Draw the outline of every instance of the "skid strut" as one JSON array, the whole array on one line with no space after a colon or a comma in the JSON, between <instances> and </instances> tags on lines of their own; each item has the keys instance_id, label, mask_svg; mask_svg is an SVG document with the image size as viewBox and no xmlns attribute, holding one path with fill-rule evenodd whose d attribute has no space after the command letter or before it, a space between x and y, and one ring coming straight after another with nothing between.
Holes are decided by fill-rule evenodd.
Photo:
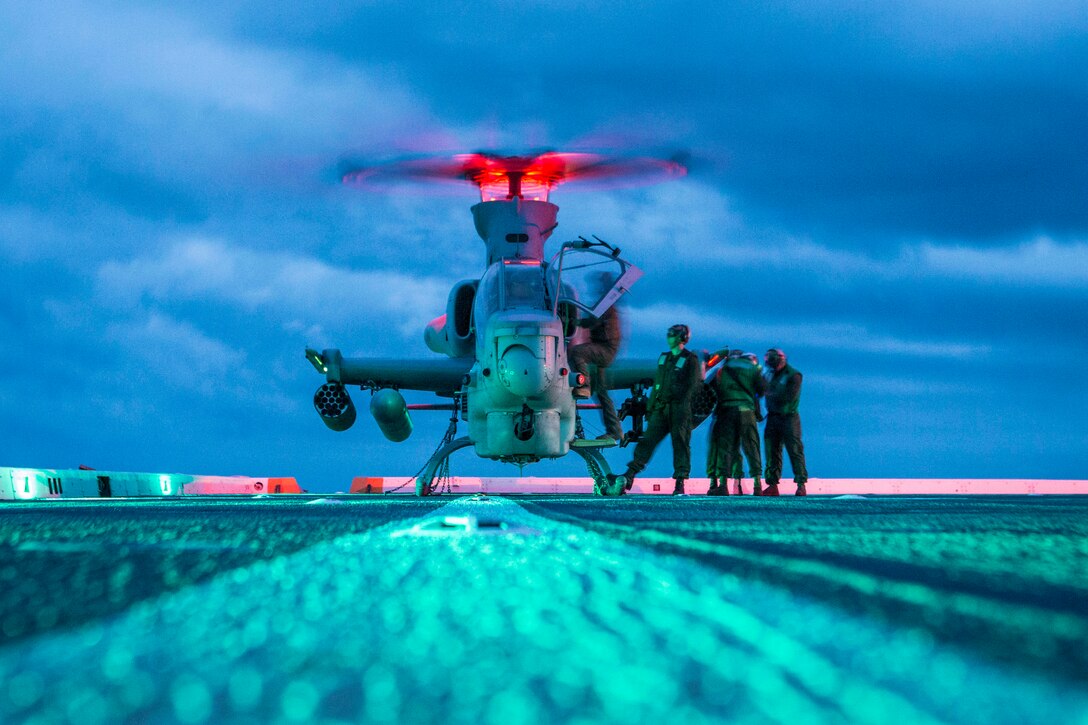
<instances>
[{"instance_id":1,"label":"skid strut","mask_svg":"<svg viewBox=\"0 0 1088 725\"><path fill-rule=\"evenodd\" d=\"M581 456L585 461L590 474L594 481L594 495L614 496L619 495L624 483L622 478L616 479L616 482L610 484L608 477L611 472L609 465L599 449L589 448L572 448L571 451Z\"/></svg>"},{"instance_id":2,"label":"skid strut","mask_svg":"<svg viewBox=\"0 0 1088 725\"><path fill-rule=\"evenodd\" d=\"M472 441L467 435L453 440L435 451L416 480L416 496L427 496L432 494L434 480L437 472L442 464L453 452L472 445Z\"/></svg>"}]
</instances>

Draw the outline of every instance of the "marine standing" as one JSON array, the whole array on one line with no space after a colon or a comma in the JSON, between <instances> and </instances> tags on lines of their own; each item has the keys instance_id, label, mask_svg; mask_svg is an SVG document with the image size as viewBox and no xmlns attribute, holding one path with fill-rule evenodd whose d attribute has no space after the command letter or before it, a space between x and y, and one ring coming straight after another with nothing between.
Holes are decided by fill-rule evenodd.
<instances>
[{"instance_id":1,"label":"marine standing","mask_svg":"<svg viewBox=\"0 0 1088 725\"><path fill-rule=\"evenodd\" d=\"M764 448L766 459L765 479L767 486L762 495L779 496L778 486L782 467L782 448L784 444L794 472L794 480L797 485L796 496L806 496L807 472L801 434L801 420L798 412L801 393L802 373L788 364L786 355L781 349L773 348L767 351L764 358L765 364L767 419L764 434Z\"/></svg>"},{"instance_id":2,"label":"marine standing","mask_svg":"<svg viewBox=\"0 0 1088 725\"><path fill-rule=\"evenodd\" d=\"M624 475L626 482L617 493L630 490L635 476L645 468L659 443L668 435L671 439L675 482L673 495L685 494L684 482L690 475L690 437L692 425L692 398L702 378L702 364L696 354L684 348L690 339L690 330L687 325L677 324L668 329L666 338L669 350L660 355L653 389L647 405L647 426L633 453L633 457ZM616 477L610 476L614 483Z\"/></svg>"},{"instance_id":3,"label":"marine standing","mask_svg":"<svg viewBox=\"0 0 1088 725\"><path fill-rule=\"evenodd\" d=\"M589 341L574 346L570 349L569 358L572 369L583 374L589 384L574 389L573 393L575 398L587 398L594 394L600 406L605 432L599 439L611 438L621 443L623 436L623 431L617 411L608 391L607 370L617 356L622 334L620 317L615 304L606 310L600 318L587 318L579 321L579 326L589 328ZM592 373L588 372L590 364L594 366Z\"/></svg>"},{"instance_id":4,"label":"marine standing","mask_svg":"<svg viewBox=\"0 0 1088 725\"><path fill-rule=\"evenodd\" d=\"M736 479L736 494L744 494L741 482L743 471L741 456L742 448L753 480L753 495L761 495L760 478L762 467L757 419L759 415L759 399L765 391L765 382L762 368L753 356L746 356L742 350L733 350L716 372L713 379L717 399L712 430L707 475L712 480L707 495L729 495L728 482L731 475Z\"/></svg>"}]
</instances>

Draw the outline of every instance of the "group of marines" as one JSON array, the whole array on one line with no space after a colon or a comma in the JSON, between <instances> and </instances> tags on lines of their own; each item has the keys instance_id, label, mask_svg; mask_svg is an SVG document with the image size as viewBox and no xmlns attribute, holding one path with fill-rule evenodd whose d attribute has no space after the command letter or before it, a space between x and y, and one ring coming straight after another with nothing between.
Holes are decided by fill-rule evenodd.
<instances>
[{"instance_id":1,"label":"group of marines","mask_svg":"<svg viewBox=\"0 0 1088 725\"><path fill-rule=\"evenodd\" d=\"M789 457L798 496L806 495L807 476L799 413L802 373L788 364L785 352L774 347L764 354L765 370L754 354L726 347L709 357L707 371L698 355L685 348L691 336L688 326L679 323L668 328L666 339L669 349L661 354L646 411L646 426L622 477L609 476L609 483L619 495L631 490L635 477L645 469L656 448L667 435L671 438L675 484L673 495L683 495L691 469L690 437L693 426L692 402L698 389L704 383L714 389L716 401L707 460L707 475L711 483L706 495L730 495L729 480L735 479L734 494L743 494L743 455L747 461L755 495L778 496L784 446ZM587 362L597 366L590 381L601 406L606 433L602 436L622 440L622 429L604 381L604 370L614 359L619 343L619 324L613 308L590 328L590 343L572 348L572 368L585 371ZM760 399L765 400L767 411L763 440L767 468L762 467L758 423L764 420ZM589 397L589 387L574 392L577 397ZM767 486L760 484L762 471Z\"/></svg>"}]
</instances>

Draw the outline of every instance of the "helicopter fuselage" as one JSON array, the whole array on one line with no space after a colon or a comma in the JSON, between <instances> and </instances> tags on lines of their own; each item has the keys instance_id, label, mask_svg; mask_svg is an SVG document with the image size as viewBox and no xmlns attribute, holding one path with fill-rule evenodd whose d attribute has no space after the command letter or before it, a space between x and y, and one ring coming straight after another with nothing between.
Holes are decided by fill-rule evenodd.
<instances>
[{"instance_id":1,"label":"helicopter fuselage","mask_svg":"<svg viewBox=\"0 0 1088 725\"><path fill-rule=\"evenodd\" d=\"M576 324L579 314L600 316L642 273L618 257L618 251L602 242L566 243L550 264L543 261L543 245L556 226L558 207L548 201L515 198L482 202L472 207L476 229L486 246L486 269L479 279L461 280L450 290L446 313L429 322L423 334L429 348L446 356L442 361L399 361L343 357L336 349L306 352L312 363L328 379L315 396L315 407L330 429L344 431L355 421L355 410L344 386L356 384L375 391L369 408L382 433L395 443L405 440L412 431L409 408L398 389L422 390L452 397L469 427L468 439L480 457L522 464L567 455L576 436L577 406L571 391L581 376L568 364L568 347L586 337ZM640 366L626 377L641 380L653 374ZM584 255L580 262L563 264L567 253ZM606 251L588 249L595 244L607 247Z\"/></svg>"},{"instance_id":2,"label":"helicopter fuselage","mask_svg":"<svg viewBox=\"0 0 1088 725\"><path fill-rule=\"evenodd\" d=\"M482 321L477 331L476 358L466 387L469 433L478 456L502 460L529 461L565 456L575 432L575 403L571 395L564 323L549 308L543 285L543 270L540 264L505 260L492 266L481 280L476 300L476 319Z\"/></svg>"},{"instance_id":3,"label":"helicopter fuselage","mask_svg":"<svg viewBox=\"0 0 1088 725\"><path fill-rule=\"evenodd\" d=\"M480 278L457 281L449 295L445 313L431 321L423 332L427 347L444 357L433 359L344 358L338 349L306 350L306 358L327 380L314 395L314 407L330 430L345 431L356 421L356 411L345 386L358 385L373 392L369 410L385 437L398 443L413 432L409 409L440 409L453 411L447 435L416 478L416 495L429 495L449 454L471 445L480 457L523 464L576 452L585 460L599 492L615 496L623 492L598 449L617 442L613 439L575 443L582 435L572 388L583 383L585 371L571 370L567 348L587 337L578 325L580 316L599 319L643 273L619 257L619 249L597 238L565 242L550 262L544 262L544 244L557 226L558 207L547 200L552 187L577 178L600 180L646 175L680 177L687 171L676 159L626 158L549 151L527 156L505 156L484 152L441 158L407 159L377 167L363 164L342 173L343 182L364 185L380 178L406 180L464 180L478 187L481 201L471 208L475 227L486 248L485 270ZM640 401L656 370L655 361L613 361L604 384L607 389L627 389ZM452 403L408 405L399 390L425 391L452 399ZM454 438L458 418L468 421L469 435ZM633 437L641 431L641 414L631 413Z\"/></svg>"}]
</instances>

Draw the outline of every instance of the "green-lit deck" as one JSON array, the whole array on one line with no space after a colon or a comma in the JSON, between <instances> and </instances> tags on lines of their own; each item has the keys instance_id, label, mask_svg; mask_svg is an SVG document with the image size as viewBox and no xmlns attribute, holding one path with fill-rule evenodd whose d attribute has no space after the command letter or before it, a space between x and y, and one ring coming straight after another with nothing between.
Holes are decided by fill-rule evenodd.
<instances>
[{"instance_id":1,"label":"green-lit deck","mask_svg":"<svg viewBox=\"0 0 1088 725\"><path fill-rule=\"evenodd\" d=\"M685 721L886 722L891 715L905 722L1088 722L1088 497L668 498L510 497L485 501L385 496L24 502L0 504L0 722L222 721L539 722L547 720L637 722ZM397 535L429 515L469 515L532 532L422 537Z\"/></svg>"}]
</instances>

